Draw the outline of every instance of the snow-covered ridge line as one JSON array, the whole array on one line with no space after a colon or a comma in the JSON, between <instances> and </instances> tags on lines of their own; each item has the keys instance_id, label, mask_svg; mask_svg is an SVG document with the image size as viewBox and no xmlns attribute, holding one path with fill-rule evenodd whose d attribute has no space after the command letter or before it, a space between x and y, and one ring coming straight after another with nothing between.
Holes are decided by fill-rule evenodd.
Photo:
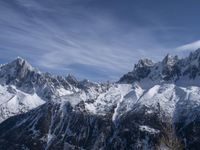
<instances>
[{"instance_id":1,"label":"snow-covered ridge line","mask_svg":"<svg viewBox=\"0 0 200 150\"><path fill-rule=\"evenodd\" d=\"M151 85L146 87L148 88L156 84L160 84L164 82L167 83L179 83L185 82L186 84L185 80L192 81L196 79L199 80L200 78L200 49L198 49L194 52L191 52L189 56L181 59L178 58L178 56L172 56L168 54L162 61L155 63L152 61L148 59L143 59L139 60L138 64L135 65L133 71L129 72L120 78L119 83L130 83L139 82L145 86L144 82L149 82L145 85ZM192 83L192 84L196 82L196 81Z\"/></svg>"},{"instance_id":2,"label":"snow-covered ridge line","mask_svg":"<svg viewBox=\"0 0 200 150\"><path fill-rule=\"evenodd\" d=\"M159 106L165 113L165 115L172 116L175 110L175 106L181 97L176 92L181 89L189 83L194 86L198 86L199 82L198 73L197 69L197 78L188 79L188 76L179 76L179 71L185 63L185 61L189 61L191 65L200 65L200 50L197 50L188 57L180 60L177 56L173 56L167 55L161 62L155 63L148 59L141 59L138 64L136 64L133 71L123 76L118 83L95 83L87 80L81 81L77 81L75 77L71 75L67 77L55 76L48 74L39 73L25 60L19 57L14 61L3 66L0 71L0 84L3 85L13 86L17 90L33 96L35 94L45 101L52 100L62 102L70 102L73 107L76 108L81 106L81 110L83 109L89 113L101 115L107 115L108 112L112 112L112 120L114 121L118 119L118 117L130 110L136 105L144 105L144 106L157 108ZM168 100L172 101L168 107ZM12 94L12 90L7 92ZM185 65L186 71L188 68ZM191 81L187 83L186 81Z\"/></svg>"}]
</instances>

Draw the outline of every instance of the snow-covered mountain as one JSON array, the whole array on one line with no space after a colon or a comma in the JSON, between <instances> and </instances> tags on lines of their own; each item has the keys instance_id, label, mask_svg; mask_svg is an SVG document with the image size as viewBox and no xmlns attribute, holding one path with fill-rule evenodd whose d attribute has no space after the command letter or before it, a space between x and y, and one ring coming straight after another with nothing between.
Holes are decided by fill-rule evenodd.
<instances>
[{"instance_id":1,"label":"snow-covered mountain","mask_svg":"<svg viewBox=\"0 0 200 150\"><path fill-rule=\"evenodd\" d=\"M38 70L34 68L25 60L21 58L17 58L17 59L10 63L6 64L0 66L0 118L0 122L14 115L19 114L26 112L43 104L47 101L51 100L53 98L62 96L70 94L77 90L73 84L73 77L70 75L66 78L58 76L53 76L47 73L42 73Z\"/></svg>"},{"instance_id":2,"label":"snow-covered mountain","mask_svg":"<svg viewBox=\"0 0 200 150\"><path fill-rule=\"evenodd\" d=\"M135 65L133 70L121 77L119 81L115 83L94 83L87 80L82 81L78 81L71 75L66 77L54 76L49 74L45 74L35 69L23 59L19 58L8 64L0 66L0 80L1 104L0 106L2 122L0 125L0 149L72 149L100 149L104 150L117 149L127 150L154 149L159 149L163 150L170 149L187 149L196 150L200 145L200 120L199 116L200 106L200 48L187 57L179 60L178 56L167 55L162 61L156 63L148 59L142 59Z\"/></svg>"}]
</instances>

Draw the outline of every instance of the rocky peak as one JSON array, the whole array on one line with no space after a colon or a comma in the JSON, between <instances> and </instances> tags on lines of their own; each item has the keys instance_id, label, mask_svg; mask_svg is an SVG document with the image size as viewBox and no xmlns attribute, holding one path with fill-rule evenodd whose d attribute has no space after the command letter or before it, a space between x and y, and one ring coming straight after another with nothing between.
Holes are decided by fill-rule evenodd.
<instances>
[{"instance_id":1,"label":"rocky peak","mask_svg":"<svg viewBox=\"0 0 200 150\"><path fill-rule=\"evenodd\" d=\"M5 74L7 71L7 74L12 75L17 75L19 73L23 73L21 72L25 73L29 71L36 71L36 69L31 66L26 60L20 57L17 57L15 60L10 63L7 64L2 66L0 71L2 72L2 70Z\"/></svg>"},{"instance_id":2,"label":"rocky peak","mask_svg":"<svg viewBox=\"0 0 200 150\"><path fill-rule=\"evenodd\" d=\"M2 66L0 70L0 78L5 78L6 80L12 80L19 79L17 80L21 79L26 78L28 74L30 74L32 72L37 72L36 69L33 68L27 61L22 58L19 57L13 61L12 62ZM7 82L9 81L5 81Z\"/></svg>"},{"instance_id":3,"label":"rocky peak","mask_svg":"<svg viewBox=\"0 0 200 150\"><path fill-rule=\"evenodd\" d=\"M8 65L15 67L16 68L26 69L31 70L35 70L26 60L20 57L18 57Z\"/></svg>"},{"instance_id":4,"label":"rocky peak","mask_svg":"<svg viewBox=\"0 0 200 150\"><path fill-rule=\"evenodd\" d=\"M167 54L164 58L162 62L164 65L170 66L174 66L178 61L178 56L173 56L169 54Z\"/></svg>"},{"instance_id":5,"label":"rocky peak","mask_svg":"<svg viewBox=\"0 0 200 150\"><path fill-rule=\"evenodd\" d=\"M144 59L139 60L137 64L134 67L133 71L126 74L121 78L120 79L118 82L123 83L132 83L136 81L139 81L144 78L148 76L151 71L151 68L156 64L151 60L146 58Z\"/></svg>"},{"instance_id":6,"label":"rocky peak","mask_svg":"<svg viewBox=\"0 0 200 150\"><path fill-rule=\"evenodd\" d=\"M135 64L135 69L140 68L147 67L151 67L155 64L154 63L151 59L145 58L144 59L140 59L136 65Z\"/></svg>"},{"instance_id":7,"label":"rocky peak","mask_svg":"<svg viewBox=\"0 0 200 150\"><path fill-rule=\"evenodd\" d=\"M191 61L195 60L200 57L200 48L195 51L190 53L189 56L189 60Z\"/></svg>"},{"instance_id":8,"label":"rocky peak","mask_svg":"<svg viewBox=\"0 0 200 150\"><path fill-rule=\"evenodd\" d=\"M78 80L75 78L76 77L71 74L68 74L68 76L66 78L67 81L71 84L76 86L78 84Z\"/></svg>"}]
</instances>

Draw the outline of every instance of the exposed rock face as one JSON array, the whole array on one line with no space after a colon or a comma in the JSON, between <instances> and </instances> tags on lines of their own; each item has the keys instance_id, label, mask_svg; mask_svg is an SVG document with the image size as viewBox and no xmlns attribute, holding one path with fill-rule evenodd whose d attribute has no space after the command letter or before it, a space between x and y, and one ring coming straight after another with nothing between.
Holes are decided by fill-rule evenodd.
<instances>
[{"instance_id":1,"label":"exposed rock face","mask_svg":"<svg viewBox=\"0 0 200 150\"><path fill-rule=\"evenodd\" d=\"M19 89L28 93L32 93L36 92L37 94L45 99L45 98L49 99L54 92L55 94L55 88L57 88L62 87L66 89L70 89L70 84L67 80L67 78L59 77L60 76L55 77L50 74L46 73L42 73L36 69L31 66L27 61L21 58L18 58L9 64L3 65L0 69L0 83L6 85L13 85L17 87Z\"/></svg>"},{"instance_id":2,"label":"exposed rock face","mask_svg":"<svg viewBox=\"0 0 200 150\"><path fill-rule=\"evenodd\" d=\"M122 118L117 126L115 125L109 117L102 116L92 115L88 113L84 113L79 111L73 111L72 106L68 103L62 106L57 103L46 103L46 104L36 109L29 112L29 113L17 116L6 121L1 124L0 129L1 134L0 139L0 148L4 149L49 149L79 149L143 149L146 147L152 148L156 148L156 145L159 141L159 130L154 129L150 132L144 128L145 129L140 129L139 124L143 123L151 125L155 128L159 128L159 125L156 124L157 120L155 114L152 114L143 118L141 118L144 112L140 112L133 114L132 113L128 114ZM13 129L13 122L15 127ZM3 132L6 130L8 132Z\"/></svg>"},{"instance_id":3,"label":"exposed rock face","mask_svg":"<svg viewBox=\"0 0 200 150\"><path fill-rule=\"evenodd\" d=\"M194 52L191 53L188 58L182 59L178 59L178 56L172 56L168 54L163 60L162 62L154 63L153 64L151 60L140 60L137 65L136 64L133 70L133 71L126 74L118 81L121 83L132 83L136 81L141 81L139 80L145 79L150 80L154 82L157 80L157 82L166 82L164 81L176 82L180 78L184 78L195 79L200 73L199 66L200 68L200 49L199 49Z\"/></svg>"},{"instance_id":4,"label":"exposed rock face","mask_svg":"<svg viewBox=\"0 0 200 150\"><path fill-rule=\"evenodd\" d=\"M200 145L200 118L199 114L200 102L200 69L200 50L197 50L184 59L180 59L176 56L167 55L161 62L155 63L148 59L143 59L138 62L132 71L125 75L116 83L94 83L87 80L77 81L75 77L71 75L66 77L56 76L42 73L32 67L24 60L20 58L9 64L1 66L0 71L0 88L2 101L0 105L1 115L5 117L0 125L0 149L6 149L10 150L14 149L47 150L63 149L94 150L119 150L151 150L180 149L196 150ZM15 114L11 111L15 104L23 104L16 108ZM34 107L27 107L34 103ZM15 95L15 99L11 98ZM34 96L38 98L33 99Z\"/></svg>"},{"instance_id":5,"label":"exposed rock face","mask_svg":"<svg viewBox=\"0 0 200 150\"><path fill-rule=\"evenodd\" d=\"M133 71L128 73L129 74L126 74L121 78L119 82L133 83L135 81L140 81L142 79L147 77L151 71L151 69L154 65L153 61L148 59L142 59L138 61L138 64L136 64Z\"/></svg>"}]
</instances>

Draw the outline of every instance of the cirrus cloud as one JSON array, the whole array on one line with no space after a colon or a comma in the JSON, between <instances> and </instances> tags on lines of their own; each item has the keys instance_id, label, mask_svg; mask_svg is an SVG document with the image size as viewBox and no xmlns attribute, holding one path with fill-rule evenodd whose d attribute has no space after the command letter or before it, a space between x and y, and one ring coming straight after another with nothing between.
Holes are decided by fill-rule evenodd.
<instances>
[{"instance_id":1,"label":"cirrus cloud","mask_svg":"<svg viewBox=\"0 0 200 150\"><path fill-rule=\"evenodd\" d=\"M178 51L190 51L195 50L199 48L200 48L200 40L199 40L186 44L182 45L176 48Z\"/></svg>"}]
</instances>

